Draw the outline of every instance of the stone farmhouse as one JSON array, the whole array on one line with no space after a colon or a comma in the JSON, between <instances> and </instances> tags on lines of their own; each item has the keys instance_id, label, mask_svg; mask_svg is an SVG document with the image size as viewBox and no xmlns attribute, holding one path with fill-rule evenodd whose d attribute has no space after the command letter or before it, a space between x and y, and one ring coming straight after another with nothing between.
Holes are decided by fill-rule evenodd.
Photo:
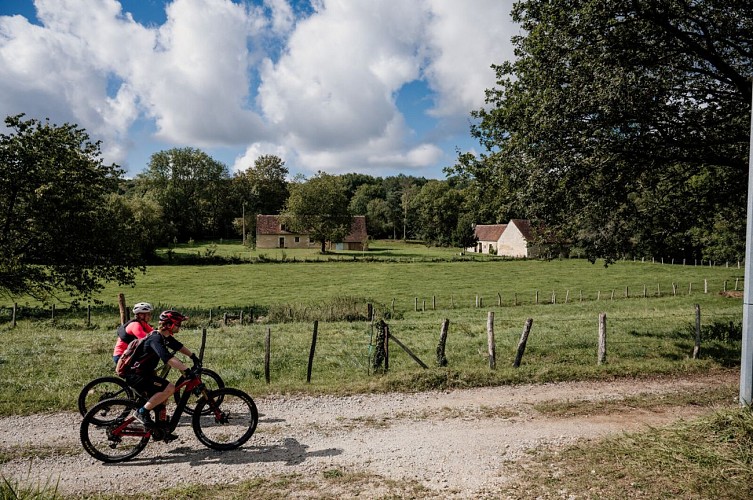
<instances>
[{"instance_id":1,"label":"stone farmhouse","mask_svg":"<svg viewBox=\"0 0 753 500\"><path fill-rule=\"evenodd\" d=\"M256 247L261 249L282 248L318 248L321 243L311 240L308 234L292 232L280 222L279 215L257 215L256 224ZM340 242L328 242L327 246L329 250L356 250L361 251L366 249L368 238L365 216L353 216L350 233Z\"/></svg>"},{"instance_id":2,"label":"stone farmhouse","mask_svg":"<svg viewBox=\"0 0 753 500\"><path fill-rule=\"evenodd\" d=\"M530 221L526 219L513 219L507 224L475 225L474 234L478 240L476 246L468 248L465 251L476 253L497 254L495 255L521 258L537 258L540 254L540 249L528 243L532 238Z\"/></svg>"}]
</instances>

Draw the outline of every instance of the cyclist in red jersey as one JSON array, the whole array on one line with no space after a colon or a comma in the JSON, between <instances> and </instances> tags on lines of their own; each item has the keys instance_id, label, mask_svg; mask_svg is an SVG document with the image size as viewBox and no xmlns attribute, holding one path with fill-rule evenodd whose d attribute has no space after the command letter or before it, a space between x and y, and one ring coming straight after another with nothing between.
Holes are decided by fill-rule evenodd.
<instances>
[{"instance_id":1,"label":"cyclist in red jersey","mask_svg":"<svg viewBox=\"0 0 753 500\"><path fill-rule=\"evenodd\" d=\"M138 302L133 308L134 320L128 323L125 328L127 334L131 335L138 339L145 337L153 331L153 327L149 324L152 315L153 309L152 305L146 302ZM116 365L119 359L128 346L128 342L118 338L115 345L113 353L113 359Z\"/></svg>"}]
</instances>

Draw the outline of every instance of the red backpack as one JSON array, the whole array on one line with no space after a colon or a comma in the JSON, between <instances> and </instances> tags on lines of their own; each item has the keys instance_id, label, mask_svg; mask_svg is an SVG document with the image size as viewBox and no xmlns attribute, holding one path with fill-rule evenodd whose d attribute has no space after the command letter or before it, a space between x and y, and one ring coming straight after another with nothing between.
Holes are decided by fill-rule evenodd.
<instances>
[{"instance_id":1,"label":"red backpack","mask_svg":"<svg viewBox=\"0 0 753 500\"><path fill-rule=\"evenodd\" d=\"M129 343L127 348L119 358L116 367L116 371L117 375L123 377L130 372L131 365L132 365L134 356L140 346L150 335L148 335L140 339L133 340Z\"/></svg>"}]
</instances>

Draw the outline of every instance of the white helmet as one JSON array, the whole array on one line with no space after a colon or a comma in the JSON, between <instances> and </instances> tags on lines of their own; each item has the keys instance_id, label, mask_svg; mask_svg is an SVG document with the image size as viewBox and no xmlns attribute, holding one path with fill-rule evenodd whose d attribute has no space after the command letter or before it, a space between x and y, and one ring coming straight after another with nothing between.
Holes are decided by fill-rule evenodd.
<instances>
[{"instance_id":1,"label":"white helmet","mask_svg":"<svg viewBox=\"0 0 753 500\"><path fill-rule=\"evenodd\" d=\"M134 314L145 313L150 313L154 310L153 309L152 305L146 302L139 302L141 303L136 303L133 307L133 312Z\"/></svg>"}]
</instances>

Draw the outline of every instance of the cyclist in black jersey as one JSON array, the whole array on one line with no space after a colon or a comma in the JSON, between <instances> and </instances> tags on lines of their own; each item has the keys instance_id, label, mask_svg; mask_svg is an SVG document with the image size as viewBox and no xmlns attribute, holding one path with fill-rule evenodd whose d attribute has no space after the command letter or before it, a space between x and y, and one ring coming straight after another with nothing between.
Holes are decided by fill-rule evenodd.
<instances>
[{"instance_id":1,"label":"cyclist in black jersey","mask_svg":"<svg viewBox=\"0 0 753 500\"><path fill-rule=\"evenodd\" d=\"M188 317L173 309L160 313L158 330L151 333L139 346L135 353L124 377L128 384L143 393L149 398L143 406L137 410L136 418L146 426L153 426L154 422L151 417L150 412L156 407L168 400L175 391L175 385L164 378L158 376L155 371L160 361L179 370L187 377L195 376L184 363L174 356L172 352L179 352L190 357L195 368L200 365L199 358L174 337L181 325Z\"/></svg>"}]
</instances>

